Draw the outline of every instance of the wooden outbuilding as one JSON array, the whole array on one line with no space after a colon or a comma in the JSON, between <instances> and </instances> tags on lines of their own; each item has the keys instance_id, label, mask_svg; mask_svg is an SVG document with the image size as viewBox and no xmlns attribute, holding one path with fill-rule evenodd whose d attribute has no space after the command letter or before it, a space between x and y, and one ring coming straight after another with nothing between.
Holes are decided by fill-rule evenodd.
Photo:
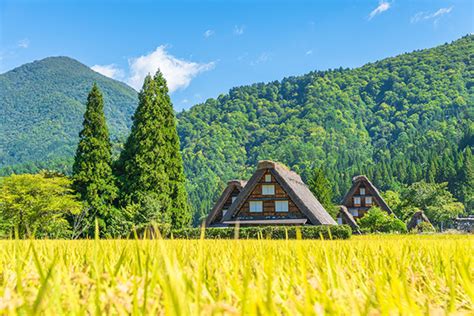
<instances>
[{"instance_id":1,"label":"wooden outbuilding","mask_svg":"<svg viewBox=\"0 0 474 316\"><path fill-rule=\"evenodd\" d=\"M366 176L361 175L353 177L352 181L352 186L342 200L341 203L344 206L355 221L358 219L363 217L372 206L377 206L389 214L393 213L390 208L384 200L376 187L370 182ZM351 224L347 220L343 213L339 212L337 220L339 224Z\"/></svg>"},{"instance_id":2,"label":"wooden outbuilding","mask_svg":"<svg viewBox=\"0 0 474 316\"><path fill-rule=\"evenodd\" d=\"M335 225L337 224L303 182L300 176L286 167L276 162L265 160L258 163L256 171L232 204L229 209L223 217L221 224L233 226L238 225L243 226L248 225Z\"/></svg>"},{"instance_id":3,"label":"wooden outbuilding","mask_svg":"<svg viewBox=\"0 0 474 316\"><path fill-rule=\"evenodd\" d=\"M207 227L216 226L222 226L221 222L223 217L227 212L232 204L236 199L238 195L244 188L247 182L243 180L232 180L228 182L227 187L226 187L208 216L205 223Z\"/></svg>"},{"instance_id":4,"label":"wooden outbuilding","mask_svg":"<svg viewBox=\"0 0 474 316\"><path fill-rule=\"evenodd\" d=\"M417 228L418 225L424 222L427 223L429 223L431 226L431 223L428 218L424 213L422 210L415 212L411 219L407 225L408 232L409 231L411 231Z\"/></svg>"}]
</instances>

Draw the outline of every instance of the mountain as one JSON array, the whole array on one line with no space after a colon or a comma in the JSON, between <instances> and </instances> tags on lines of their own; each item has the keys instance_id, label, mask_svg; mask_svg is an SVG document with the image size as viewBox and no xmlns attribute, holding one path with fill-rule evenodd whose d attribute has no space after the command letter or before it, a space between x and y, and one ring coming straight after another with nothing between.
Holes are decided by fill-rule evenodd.
<instances>
[{"instance_id":1,"label":"mountain","mask_svg":"<svg viewBox=\"0 0 474 316\"><path fill-rule=\"evenodd\" d=\"M230 89L229 93L207 101L179 114L179 132L187 176L189 180L189 194L196 211L195 222L209 211L227 180L235 178L247 179L259 159L270 159L282 162L299 172L307 179L312 168L322 166L331 182L336 198L340 198L350 186L352 176L365 173L382 189L393 189L423 179L430 181L449 181L450 189L455 193L466 146L474 147L474 35L469 35L449 44L405 54L368 64L356 69L339 69L315 72L268 83L262 83Z\"/></svg>"},{"instance_id":2,"label":"mountain","mask_svg":"<svg viewBox=\"0 0 474 316\"><path fill-rule=\"evenodd\" d=\"M474 148L474 35L468 35L449 44L405 54L368 64L359 68L318 71L277 81L233 88L229 93L207 101L177 115L189 196L195 211L195 222L208 213L227 180L235 178L248 179L259 159L270 159L282 162L301 174L305 181L308 177L312 168L322 166L331 182L336 202L350 186L352 176L365 173L381 190L394 189L424 179L437 182L448 181L450 191L460 198L460 175L467 156L465 148ZM0 76L0 105L3 114L0 118L0 173L31 172L44 168L66 171L70 168L82 119L87 93L93 82L97 82L104 94L106 115L116 149L120 147L130 123L130 118L137 103L137 93L127 85L105 77L76 61L65 57L54 57L24 65Z\"/></svg>"},{"instance_id":3,"label":"mountain","mask_svg":"<svg viewBox=\"0 0 474 316\"><path fill-rule=\"evenodd\" d=\"M105 111L112 140L116 143L122 141L128 132L132 116L137 103L137 92L125 84L106 77L75 60L67 57L51 57L41 60L26 64L0 75L0 107L1 111L0 122L1 129L0 138L0 170L3 166L3 173L29 171L35 171L39 168L49 168L69 171L78 139L78 134L81 128L87 95L95 81L105 96Z\"/></svg>"}]
</instances>

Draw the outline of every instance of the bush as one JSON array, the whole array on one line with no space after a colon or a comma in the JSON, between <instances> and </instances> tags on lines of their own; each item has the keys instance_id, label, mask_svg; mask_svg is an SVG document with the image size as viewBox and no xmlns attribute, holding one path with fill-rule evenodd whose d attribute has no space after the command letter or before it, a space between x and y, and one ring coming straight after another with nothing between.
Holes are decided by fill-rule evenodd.
<instances>
[{"instance_id":1,"label":"bush","mask_svg":"<svg viewBox=\"0 0 474 316\"><path fill-rule=\"evenodd\" d=\"M349 239L352 233L350 226L346 225L341 225L333 226L323 225L321 226L268 226L240 227L238 230L232 227L218 228L205 228L205 238L210 239L232 239L236 238L245 239L256 239L260 238L277 239L296 239L299 231L302 239ZM199 239L202 233L201 228L184 228L186 229L172 230L172 237L178 239Z\"/></svg>"},{"instance_id":2,"label":"bush","mask_svg":"<svg viewBox=\"0 0 474 316\"><path fill-rule=\"evenodd\" d=\"M432 224L427 222L421 222L411 231L414 232L434 232L436 231Z\"/></svg>"},{"instance_id":3,"label":"bush","mask_svg":"<svg viewBox=\"0 0 474 316\"><path fill-rule=\"evenodd\" d=\"M388 214L384 211L377 207L372 207L365 216L358 220L360 227L363 232L376 233L374 232L391 233L395 232L400 233L406 233L407 231L406 224L402 221L397 218L392 214Z\"/></svg>"}]
</instances>

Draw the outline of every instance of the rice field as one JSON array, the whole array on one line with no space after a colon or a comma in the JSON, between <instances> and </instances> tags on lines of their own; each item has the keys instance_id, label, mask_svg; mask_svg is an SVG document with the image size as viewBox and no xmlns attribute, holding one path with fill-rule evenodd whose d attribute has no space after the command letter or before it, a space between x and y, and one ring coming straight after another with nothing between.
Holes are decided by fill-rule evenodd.
<instances>
[{"instance_id":1,"label":"rice field","mask_svg":"<svg viewBox=\"0 0 474 316\"><path fill-rule=\"evenodd\" d=\"M38 240L32 241L10 240L0 241L0 315L18 314L71 315L109 314L186 315L324 315L340 315L457 314L474 315L474 236L457 235L407 236L365 236L333 241L309 240L101 240L67 241Z\"/></svg>"}]
</instances>

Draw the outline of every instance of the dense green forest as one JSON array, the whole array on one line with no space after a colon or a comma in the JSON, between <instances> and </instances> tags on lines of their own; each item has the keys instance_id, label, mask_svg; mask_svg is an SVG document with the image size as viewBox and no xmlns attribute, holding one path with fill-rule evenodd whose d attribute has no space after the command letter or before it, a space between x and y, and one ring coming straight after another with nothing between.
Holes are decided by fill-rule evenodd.
<instances>
[{"instance_id":1,"label":"dense green forest","mask_svg":"<svg viewBox=\"0 0 474 316\"><path fill-rule=\"evenodd\" d=\"M131 87L95 72L88 67L73 59L65 57L52 57L26 64L0 75L0 109L2 114L0 118L0 168L3 174L7 174L13 171L22 172L35 172L39 169L53 169L64 172L70 172L83 116L85 109L85 101L91 86L94 82L100 86L105 98L105 111L111 134L112 140L116 145L124 140L129 130L132 115L137 103L137 94Z\"/></svg>"},{"instance_id":2,"label":"dense green forest","mask_svg":"<svg viewBox=\"0 0 474 316\"><path fill-rule=\"evenodd\" d=\"M354 175L365 174L381 189L399 191L410 184L423 180L429 183L446 183L447 189L465 205L467 211L473 212L473 164L471 151L474 146L474 36L470 35L451 43L386 59L354 69L339 69L314 72L273 82L233 88L229 93L207 101L177 115L188 193L194 212L194 224L207 214L228 180L234 178L249 178L259 159L272 159L282 162L301 174L307 182L315 169L322 169L331 185L333 203L337 203L348 188ZM0 76L0 104L3 114L0 118L0 174L32 172L47 169L70 173L87 94L93 81L99 85L104 95L104 107L115 159L131 123L131 116L137 104L137 93L126 85L100 75L73 59L61 57L47 59L22 66Z\"/></svg>"},{"instance_id":3,"label":"dense green forest","mask_svg":"<svg viewBox=\"0 0 474 316\"><path fill-rule=\"evenodd\" d=\"M259 159L273 159L284 163L300 173L307 181L313 168L323 167L332 186L335 203L348 190L353 175L366 173L381 190L393 189L398 190L405 185L422 180L430 182L448 182L449 190L473 212L472 192L466 190L472 187L472 180L463 175L463 164L468 164L465 151L474 147L474 36L469 35L451 43L386 59L354 69L338 69L314 72L273 82L235 88L215 99L210 99L178 115L178 127L188 181L188 192L195 210L195 223L208 212L227 180L234 178L248 178Z\"/></svg>"}]
</instances>

